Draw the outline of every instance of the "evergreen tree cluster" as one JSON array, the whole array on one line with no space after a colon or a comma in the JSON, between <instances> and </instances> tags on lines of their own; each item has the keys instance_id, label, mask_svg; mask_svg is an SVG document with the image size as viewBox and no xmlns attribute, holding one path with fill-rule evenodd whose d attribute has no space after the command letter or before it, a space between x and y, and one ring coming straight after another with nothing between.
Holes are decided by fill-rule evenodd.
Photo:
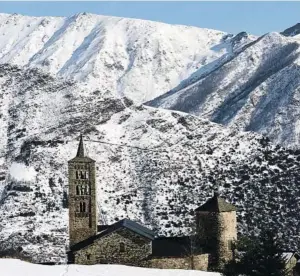
<instances>
[{"instance_id":1,"label":"evergreen tree cluster","mask_svg":"<svg viewBox=\"0 0 300 276\"><path fill-rule=\"evenodd\" d=\"M267 230L261 230L259 237L246 238L242 239L237 243L236 248L236 257L225 265L223 273L226 276L286 276L290 275L291 271L286 268L285 261L283 255L283 242L278 236L275 231Z\"/></svg>"}]
</instances>

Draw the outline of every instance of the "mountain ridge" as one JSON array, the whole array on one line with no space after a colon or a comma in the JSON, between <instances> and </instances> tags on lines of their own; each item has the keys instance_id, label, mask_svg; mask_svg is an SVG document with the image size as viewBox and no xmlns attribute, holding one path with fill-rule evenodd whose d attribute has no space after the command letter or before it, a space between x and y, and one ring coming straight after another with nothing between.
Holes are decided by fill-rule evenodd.
<instances>
[{"instance_id":1,"label":"mountain ridge","mask_svg":"<svg viewBox=\"0 0 300 276\"><path fill-rule=\"evenodd\" d=\"M8 63L27 68L35 68L42 69L47 73L82 82L92 89L110 90L117 95L124 95L139 103L147 101L171 89L195 71L205 65L216 60L230 52L239 45L231 45L230 42L233 36L221 31L182 25L173 25L144 20L79 13L69 17L34 17L18 15L0 14L0 64ZM251 42L255 36L248 35L243 43Z\"/></svg>"},{"instance_id":2,"label":"mountain ridge","mask_svg":"<svg viewBox=\"0 0 300 276\"><path fill-rule=\"evenodd\" d=\"M265 138L258 134L250 132L240 132L192 115L138 105L126 98L119 98L108 92L86 89L84 85L58 79L34 69L25 70L12 65L0 65L0 84L2 88L0 125L3 131L0 146L0 242L1 256L22 256L36 262L48 261L65 262L68 248L67 161L76 155L78 135L82 132L89 157L96 160L96 170L99 223L110 224L122 218L128 218L139 222L152 229L160 236L185 235L191 233L194 210L211 197L214 189L219 185L221 197L237 206L239 234L256 233L259 227L269 225L284 233L289 251L299 246L298 231L300 187L299 180L300 152L273 145ZM270 197L277 199L270 201Z\"/></svg>"},{"instance_id":3,"label":"mountain ridge","mask_svg":"<svg viewBox=\"0 0 300 276\"><path fill-rule=\"evenodd\" d=\"M248 44L242 51L236 54L229 60L217 68L189 83L189 79L185 80L187 84L179 90L171 91L147 103L152 106L182 111L206 118L210 120L239 130L254 131L270 137L273 142L289 147L298 148L300 141L298 131L299 118L297 111L299 87L298 79L299 55L299 42L297 38L283 36L278 33L269 33ZM269 102L273 103L272 108Z\"/></svg>"}]
</instances>

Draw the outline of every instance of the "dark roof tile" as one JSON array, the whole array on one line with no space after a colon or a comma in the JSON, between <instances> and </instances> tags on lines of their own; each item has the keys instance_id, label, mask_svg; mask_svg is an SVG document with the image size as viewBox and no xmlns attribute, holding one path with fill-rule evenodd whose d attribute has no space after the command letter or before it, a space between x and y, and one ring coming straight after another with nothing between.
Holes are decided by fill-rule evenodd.
<instances>
[{"instance_id":1,"label":"dark roof tile","mask_svg":"<svg viewBox=\"0 0 300 276\"><path fill-rule=\"evenodd\" d=\"M70 248L70 251L76 251L81 249L91 244L96 240L113 232L123 227L124 227L136 233L149 239L149 240L153 240L155 235L155 233L151 230L139 224L128 219L123 219L111 225L94 236L88 238L74 245ZM99 230L99 225L98 228Z\"/></svg>"},{"instance_id":2,"label":"dark roof tile","mask_svg":"<svg viewBox=\"0 0 300 276\"><path fill-rule=\"evenodd\" d=\"M71 162L95 162L94 160L90 158L85 155L83 139L83 137L84 136L80 135L80 139L77 151L76 157L68 161Z\"/></svg>"},{"instance_id":3,"label":"dark roof tile","mask_svg":"<svg viewBox=\"0 0 300 276\"><path fill-rule=\"evenodd\" d=\"M218 212L227 212L236 211L236 207L233 205L227 202L216 193L215 193L213 197L211 198L205 203L201 206L196 209L195 211Z\"/></svg>"}]
</instances>

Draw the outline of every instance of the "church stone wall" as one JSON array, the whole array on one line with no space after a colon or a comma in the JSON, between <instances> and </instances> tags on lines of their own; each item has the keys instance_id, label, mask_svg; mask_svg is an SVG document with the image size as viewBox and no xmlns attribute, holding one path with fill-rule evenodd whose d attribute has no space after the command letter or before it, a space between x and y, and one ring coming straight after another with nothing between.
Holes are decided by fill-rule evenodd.
<instances>
[{"instance_id":1,"label":"church stone wall","mask_svg":"<svg viewBox=\"0 0 300 276\"><path fill-rule=\"evenodd\" d=\"M213 266L220 267L227 261L233 259L232 248L232 244L237 238L237 232L236 211L230 212L198 212L196 216L196 220L197 234L199 238L201 246L208 252L211 253L211 262Z\"/></svg>"},{"instance_id":2,"label":"church stone wall","mask_svg":"<svg viewBox=\"0 0 300 276\"><path fill-rule=\"evenodd\" d=\"M209 251L215 251L216 249L217 244L216 242L219 235L219 229L217 225L218 223L218 213L206 212L200 212L196 214L196 226L198 238L204 248Z\"/></svg>"},{"instance_id":3,"label":"church stone wall","mask_svg":"<svg viewBox=\"0 0 300 276\"><path fill-rule=\"evenodd\" d=\"M232 247L233 242L237 240L237 228L236 213L237 212L234 211L230 212L224 212L220 213L218 218L219 220L218 224L220 227L218 242L219 242L217 252L222 262L230 260L233 258L233 254Z\"/></svg>"},{"instance_id":4,"label":"church stone wall","mask_svg":"<svg viewBox=\"0 0 300 276\"><path fill-rule=\"evenodd\" d=\"M77 264L124 264L129 265L140 266L143 264L143 260L149 256L152 252L151 245L151 240L143 237L125 228L121 228L97 240L92 244L78 251L74 252L74 262ZM122 243L124 246L124 252L120 251Z\"/></svg>"},{"instance_id":5,"label":"church stone wall","mask_svg":"<svg viewBox=\"0 0 300 276\"><path fill-rule=\"evenodd\" d=\"M170 257L155 258L151 258L145 266L152 268L167 269L192 269L206 271L208 270L209 254L200 254L202 255L197 255L193 256L193 261L191 257L180 258Z\"/></svg>"},{"instance_id":6,"label":"church stone wall","mask_svg":"<svg viewBox=\"0 0 300 276\"><path fill-rule=\"evenodd\" d=\"M70 246L71 246L83 240L96 234L97 230L96 188L95 183L95 163L90 161L85 161L85 159L80 160L78 157L78 161L70 161L68 165L69 199L69 234ZM80 186L85 184L88 188L88 194L82 195L77 195L76 190L76 186ZM76 179L76 171L88 171L88 179ZM83 201L86 205L86 212L78 213L78 204Z\"/></svg>"}]
</instances>

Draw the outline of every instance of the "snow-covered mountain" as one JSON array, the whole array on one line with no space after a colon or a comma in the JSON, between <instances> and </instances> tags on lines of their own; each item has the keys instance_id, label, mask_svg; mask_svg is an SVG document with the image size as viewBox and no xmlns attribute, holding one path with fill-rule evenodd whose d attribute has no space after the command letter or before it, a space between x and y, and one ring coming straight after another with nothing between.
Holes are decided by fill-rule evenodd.
<instances>
[{"instance_id":1,"label":"snow-covered mountain","mask_svg":"<svg viewBox=\"0 0 300 276\"><path fill-rule=\"evenodd\" d=\"M20 66L42 69L52 74L61 76L66 79L73 79L83 82L91 89L107 90L119 95L124 95L140 103L154 98L172 89L198 69L236 50L244 44L255 39L251 35L237 42L232 35L219 31L133 19L104 16L81 13L68 18L60 17L32 17L15 14L0 14L0 63L8 63Z\"/></svg>"},{"instance_id":2,"label":"snow-covered mountain","mask_svg":"<svg viewBox=\"0 0 300 276\"><path fill-rule=\"evenodd\" d=\"M14 14L0 14L0 64L8 63L27 68L37 68L66 80L79 81L90 91L98 90L129 98L138 103L146 102L155 98L149 105L187 112L196 115L200 115L212 121L226 125L238 130L250 130L269 136L271 140L284 146L299 147L299 117L298 110L299 48L300 40L298 24L280 33L270 33L260 37L255 37L244 32L234 35L218 31L135 19L121 18L82 13L69 17L31 17Z\"/></svg>"},{"instance_id":3,"label":"snow-covered mountain","mask_svg":"<svg viewBox=\"0 0 300 276\"><path fill-rule=\"evenodd\" d=\"M195 73L176 88L150 102L152 106L182 111L201 116L214 122L229 126L237 130L254 131L268 136L272 141L285 146L299 148L300 144L300 56L300 39L298 30L299 24L281 33L269 33L248 44L239 52L233 55L224 63L218 63L217 67L205 74L199 74ZM209 64L200 69L203 71Z\"/></svg>"},{"instance_id":4,"label":"snow-covered mountain","mask_svg":"<svg viewBox=\"0 0 300 276\"><path fill-rule=\"evenodd\" d=\"M300 164L300 152L273 146L265 139L254 133L238 132L192 115L133 104L128 98L117 98L109 92L87 89L83 84L60 80L32 69L22 70L12 65L0 65L1 142L0 147L0 188L0 249L1 255L25 256L37 261L64 261L68 242L67 228L68 224L67 201L67 163L76 153L79 133L83 133L89 156L97 161L96 167L99 222L108 224L125 217L138 221L154 229L158 235L181 235L190 233L193 220L193 210L208 199L216 186L220 186L221 194L238 207L239 232L246 234L265 226L276 226L284 235L288 250L300 245L299 234L300 180L298 172Z\"/></svg>"}]
</instances>

